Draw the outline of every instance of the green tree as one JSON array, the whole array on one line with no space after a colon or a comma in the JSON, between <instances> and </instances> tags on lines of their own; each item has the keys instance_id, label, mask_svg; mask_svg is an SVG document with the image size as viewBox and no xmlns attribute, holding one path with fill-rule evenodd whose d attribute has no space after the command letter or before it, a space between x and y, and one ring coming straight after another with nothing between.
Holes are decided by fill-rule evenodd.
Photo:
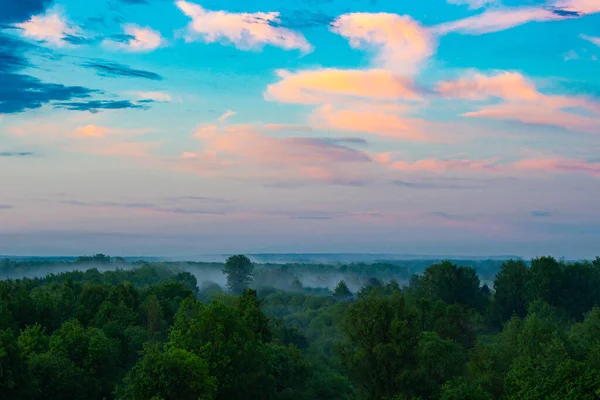
<instances>
[{"instance_id":1,"label":"green tree","mask_svg":"<svg viewBox=\"0 0 600 400\"><path fill-rule=\"evenodd\" d=\"M404 299L398 291L389 297L384 297L372 291L369 295L360 299L347 309L341 328L345 338L338 351L342 365L364 399L378 399L391 398L401 392L411 393L415 388L414 371L418 364L418 352L419 332L415 317L406 309Z\"/></svg>"},{"instance_id":2,"label":"green tree","mask_svg":"<svg viewBox=\"0 0 600 400\"><path fill-rule=\"evenodd\" d=\"M18 338L18 345L22 353L26 358L34 354L39 354L48 350L49 343L49 339L45 332L45 330L40 324L35 324L34 326L29 326L21 332Z\"/></svg>"},{"instance_id":3,"label":"green tree","mask_svg":"<svg viewBox=\"0 0 600 400\"><path fill-rule=\"evenodd\" d=\"M333 296L339 298L347 298L352 297L352 293L345 282L345 281L341 280L336 287L333 293Z\"/></svg>"},{"instance_id":4,"label":"green tree","mask_svg":"<svg viewBox=\"0 0 600 400\"><path fill-rule=\"evenodd\" d=\"M254 270L254 266L250 259L243 255L236 255L228 258L223 269L223 273L227 275L227 285L230 291L235 294L240 294L249 286L252 281L252 275Z\"/></svg>"},{"instance_id":5,"label":"green tree","mask_svg":"<svg viewBox=\"0 0 600 400\"><path fill-rule=\"evenodd\" d=\"M185 350L176 348L169 348L163 351L158 344L146 346L142 359L137 363L124 379L123 383L118 389L119 398L124 399L199 400L209 400L214 398L216 393L216 379L209 374L209 366L207 361L196 355Z\"/></svg>"},{"instance_id":6,"label":"green tree","mask_svg":"<svg viewBox=\"0 0 600 400\"><path fill-rule=\"evenodd\" d=\"M527 266L523 260L509 260L502 264L500 272L498 273L494 282L494 303L497 323L501 324L511 318L513 314L520 318L524 318L526 314L527 299L526 298L526 286L528 278L528 271Z\"/></svg>"}]
</instances>

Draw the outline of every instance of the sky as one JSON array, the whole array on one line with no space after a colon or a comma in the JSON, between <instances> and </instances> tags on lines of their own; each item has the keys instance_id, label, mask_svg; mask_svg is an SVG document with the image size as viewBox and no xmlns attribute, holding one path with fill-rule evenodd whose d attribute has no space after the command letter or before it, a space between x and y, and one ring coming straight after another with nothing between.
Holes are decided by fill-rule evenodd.
<instances>
[{"instance_id":1,"label":"sky","mask_svg":"<svg viewBox=\"0 0 600 400\"><path fill-rule=\"evenodd\" d=\"M600 255L600 50L600 0L439 0L417 1L379 0L176 0L0 0L0 255L75 255L96 253L179 257L226 253L383 253L540 256L588 258Z\"/></svg>"}]
</instances>

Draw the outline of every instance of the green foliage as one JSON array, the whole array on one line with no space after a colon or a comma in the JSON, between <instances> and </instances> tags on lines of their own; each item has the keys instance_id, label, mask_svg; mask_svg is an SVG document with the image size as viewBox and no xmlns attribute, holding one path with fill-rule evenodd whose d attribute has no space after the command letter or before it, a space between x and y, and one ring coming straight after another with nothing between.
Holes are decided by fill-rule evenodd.
<instances>
[{"instance_id":1,"label":"green foliage","mask_svg":"<svg viewBox=\"0 0 600 400\"><path fill-rule=\"evenodd\" d=\"M254 266L248 257L241 255L236 255L228 258L223 269L223 273L227 275L227 285L230 291L235 294L240 294L249 286L252 281L252 275L254 270Z\"/></svg>"},{"instance_id":2,"label":"green foliage","mask_svg":"<svg viewBox=\"0 0 600 400\"><path fill-rule=\"evenodd\" d=\"M333 293L333 296L337 298L347 298L352 297L352 293L345 282L343 280L338 283Z\"/></svg>"},{"instance_id":3,"label":"green foliage","mask_svg":"<svg viewBox=\"0 0 600 400\"><path fill-rule=\"evenodd\" d=\"M209 374L209 367L207 361L196 355L185 350L176 348L170 348L163 350L160 345L150 345L145 348L142 359L135 365L127 375L118 390L119 398L128 399L197 400L210 400L214 398L216 393L216 379Z\"/></svg>"},{"instance_id":4,"label":"green foliage","mask_svg":"<svg viewBox=\"0 0 600 400\"><path fill-rule=\"evenodd\" d=\"M102 264L103 273L96 269L53 274L38 278L0 281L0 399L207 399L224 400L244 398L272 400L379 399L386 400L600 399L600 262L600 258L590 262L567 262L547 257L533 259L530 266L525 261L487 262L415 262L335 265L300 264L255 266L244 256L232 256L225 265L230 295L216 284L195 279L208 269L218 273L224 264L131 262L99 255L72 262L58 261L55 268L69 269L76 265ZM30 267L37 271L51 271L50 264L39 261L0 261L0 269L16 273ZM480 282L478 272L494 283L492 291ZM349 287L362 287L353 297ZM335 290L330 291L331 282L339 282ZM412 276L408 287L401 286ZM305 282L317 282L310 288Z\"/></svg>"}]
</instances>

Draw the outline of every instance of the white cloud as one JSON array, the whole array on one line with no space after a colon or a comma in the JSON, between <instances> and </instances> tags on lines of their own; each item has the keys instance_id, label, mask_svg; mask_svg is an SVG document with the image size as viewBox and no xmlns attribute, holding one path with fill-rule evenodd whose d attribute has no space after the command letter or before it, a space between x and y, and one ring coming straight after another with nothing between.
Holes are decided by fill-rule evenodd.
<instances>
[{"instance_id":1,"label":"white cloud","mask_svg":"<svg viewBox=\"0 0 600 400\"><path fill-rule=\"evenodd\" d=\"M154 50L163 45L164 45L165 41L159 32L147 27L142 27L132 24L124 25L124 33L130 37L126 42L121 42L108 39L104 40L103 45L120 50L132 52L148 52Z\"/></svg>"},{"instance_id":2,"label":"white cloud","mask_svg":"<svg viewBox=\"0 0 600 400\"><path fill-rule=\"evenodd\" d=\"M22 29L21 35L27 38L48 43L58 47L62 47L69 44L64 37L73 36L80 36L81 32L79 28L68 23L65 17L56 12L44 15L32 16L30 20L22 23L14 25Z\"/></svg>"},{"instance_id":3,"label":"white cloud","mask_svg":"<svg viewBox=\"0 0 600 400\"><path fill-rule=\"evenodd\" d=\"M501 4L500 0L448 0L449 5L450 4L461 5L465 5L469 6L470 9L479 9L491 6L493 6Z\"/></svg>"},{"instance_id":4,"label":"white cloud","mask_svg":"<svg viewBox=\"0 0 600 400\"><path fill-rule=\"evenodd\" d=\"M157 102L171 102L173 97L169 94L161 92L153 91L151 92L132 92L130 93L136 96L141 100L151 100Z\"/></svg>"},{"instance_id":5,"label":"white cloud","mask_svg":"<svg viewBox=\"0 0 600 400\"><path fill-rule=\"evenodd\" d=\"M581 35L580 37L585 40L590 42L598 46L600 46L600 37L594 37L586 35Z\"/></svg>"},{"instance_id":6,"label":"white cloud","mask_svg":"<svg viewBox=\"0 0 600 400\"><path fill-rule=\"evenodd\" d=\"M219 117L218 121L220 122L224 122L231 117L236 115L237 113L233 111L229 110L228 109L223 115Z\"/></svg>"},{"instance_id":7,"label":"white cloud","mask_svg":"<svg viewBox=\"0 0 600 400\"><path fill-rule=\"evenodd\" d=\"M234 13L223 11L214 11L208 10L197 4L181 0L176 2L177 7L192 20L188 27L186 41L190 42L200 38L206 43L227 42L234 44L239 50L254 50L261 49L266 44L288 50L298 49L305 53L311 52L314 48L301 33L279 26L280 20L278 12Z\"/></svg>"}]
</instances>

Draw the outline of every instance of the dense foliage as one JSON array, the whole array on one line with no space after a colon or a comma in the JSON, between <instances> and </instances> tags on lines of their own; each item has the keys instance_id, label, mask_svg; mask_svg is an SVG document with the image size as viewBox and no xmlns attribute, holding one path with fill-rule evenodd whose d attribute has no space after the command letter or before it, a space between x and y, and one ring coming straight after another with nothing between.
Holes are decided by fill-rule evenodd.
<instances>
[{"instance_id":1,"label":"dense foliage","mask_svg":"<svg viewBox=\"0 0 600 400\"><path fill-rule=\"evenodd\" d=\"M68 262L1 261L0 273L29 270L28 278L0 280L0 399L324 399L449 399L599 399L600 391L600 261L565 262L542 256L529 262L513 260L501 263L489 285L481 283L481 272L475 267L447 261L434 263L416 275L405 266L380 263L381 271L369 265L314 267L254 265L244 256L231 257L226 264L129 263L125 260L99 255ZM225 274L221 284L209 281L221 273Z\"/></svg>"}]
</instances>

